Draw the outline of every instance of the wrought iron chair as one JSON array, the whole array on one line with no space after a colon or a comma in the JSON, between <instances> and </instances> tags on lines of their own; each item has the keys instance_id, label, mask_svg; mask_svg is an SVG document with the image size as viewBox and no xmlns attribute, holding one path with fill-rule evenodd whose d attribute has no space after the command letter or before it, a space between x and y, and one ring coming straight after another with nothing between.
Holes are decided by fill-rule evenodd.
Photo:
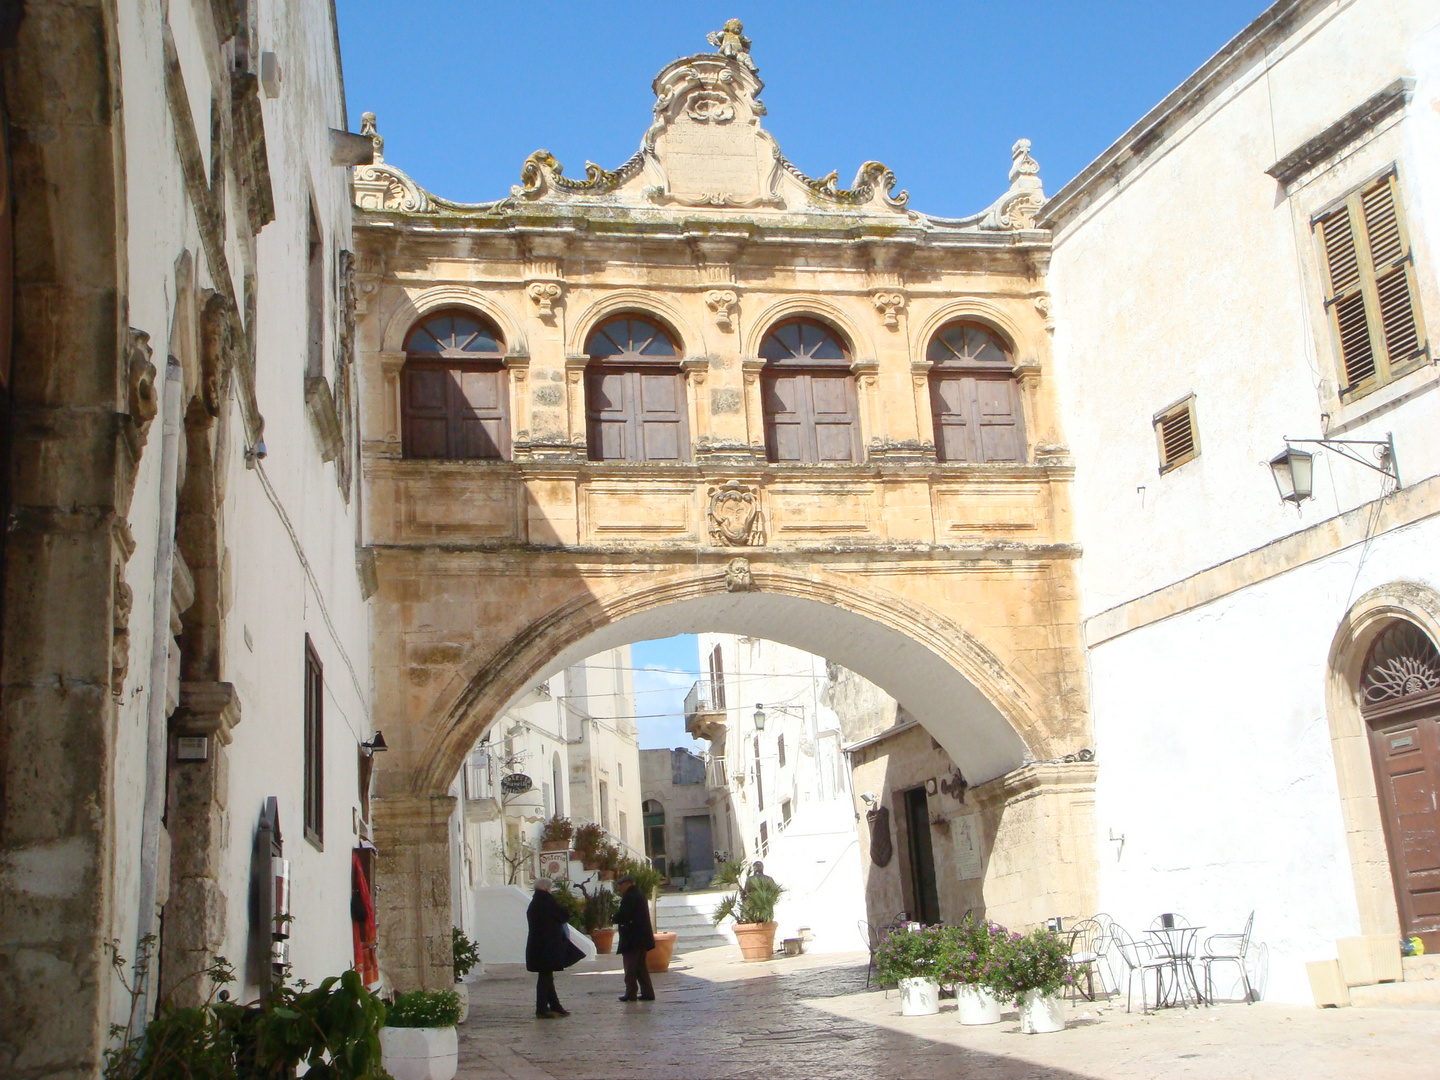
<instances>
[{"instance_id":1,"label":"wrought iron chair","mask_svg":"<svg viewBox=\"0 0 1440 1080\"><path fill-rule=\"evenodd\" d=\"M1246 957L1253 928L1254 914L1252 909L1242 932L1238 934L1228 933L1210 935L1205 941L1203 952L1198 958L1204 967L1205 996L1209 1004L1214 1004L1214 992L1211 969L1213 963L1234 963L1238 969L1241 982L1244 987L1246 1004L1253 1004L1256 999L1256 995L1250 983L1246 966Z\"/></svg>"},{"instance_id":2,"label":"wrought iron chair","mask_svg":"<svg viewBox=\"0 0 1440 1080\"><path fill-rule=\"evenodd\" d=\"M863 919L857 922L858 929L867 946L869 955L865 988L868 990L870 984L872 972L876 972L876 956L880 941L876 926Z\"/></svg>"},{"instance_id":3,"label":"wrought iron chair","mask_svg":"<svg viewBox=\"0 0 1440 1080\"><path fill-rule=\"evenodd\" d=\"M1192 924L1183 914L1168 912L1157 916L1151 922L1150 931L1158 933L1152 950L1157 959L1163 959L1175 978L1174 990L1178 1001L1185 1001L1187 980L1198 1004L1206 1000L1195 977L1193 965L1197 959L1194 935L1165 933L1169 931L1182 931L1192 928ZM1157 991L1157 1004L1161 992Z\"/></svg>"},{"instance_id":4,"label":"wrought iron chair","mask_svg":"<svg viewBox=\"0 0 1440 1080\"><path fill-rule=\"evenodd\" d=\"M1142 1013L1148 1012L1145 977L1147 973L1154 972L1158 999L1160 986L1161 971L1171 963L1169 956L1157 956L1151 943L1135 941L1121 925L1112 922L1106 940L1106 955L1112 962L1112 973L1115 977L1118 992L1120 976L1124 977L1127 999L1127 1012L1130 1012L1134 978L1138 975L1141 980L1141 994ZM1114 959L1121 961L1118 970L1113 964Z\"/></svg>"},{"instance_id":5,"label":"wrought iron chair","mask_svg":"<svg viewBox=\"0 0 1440 1080\"><path fill-rule=\"evenodd\" d=\"M1105 933L1099 921L1093 918L1079 921L1066 932L1070 938L1070 952L1067 961L1072 979L1071 987L1072 997L1080 992L1078 977L1083 973L1086 981L1085 996L1090 1001L1095 1001L1094 980L1099 960L1105 948ZM1102 990L1105 989L1103 975L1101 979Z\"/></svg>"}]
</instances>

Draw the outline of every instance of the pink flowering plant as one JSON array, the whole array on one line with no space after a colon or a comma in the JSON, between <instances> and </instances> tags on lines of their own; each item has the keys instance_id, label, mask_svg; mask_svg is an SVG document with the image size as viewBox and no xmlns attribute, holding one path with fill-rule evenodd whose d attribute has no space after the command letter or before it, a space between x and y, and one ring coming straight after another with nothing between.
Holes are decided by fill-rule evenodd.
<instances>
[{"instance_id":1,"label":"pink flowering plant","mask_svg":"<svg viewBox=\"0 0 1440 1080\"><path fill-rule=\"evenodd\" d=\"M1029 935L1010 933L997 940L998 969L989 987L1002 1002L1018 1002L1027 992L1038 991L1043 997L1058 993L1073 982L1069 964L1069 944L1059 934L1038 926Z\"/></svg>"},{"instance_id":2,"label":"pink flowering plant","mask_svg":"<svg viewBox=\"0 0 1440 1080\"><path fill-rule=\"evenodd\" d=\"M942 959L949 951L949 929L937 926L914 929L900 929L893 932L882 942L876 952L877 969L881 983L896 982L901 979L920 978L939 980L944 977Z\"/></svg>"},{"instance_id":3,"label":"pink flowering plant","mask_svg":"<svg viewBox=\"0 0 1440 1080\"><path fill-rule=\"evenodd\" d=\"M968 914L958 927L949 928L947 946L942 962L943 980L950 983L993 987L999 978L1003 967L1003 949L1010 936L1003 926Z\"/></svg>"}]
</instances>

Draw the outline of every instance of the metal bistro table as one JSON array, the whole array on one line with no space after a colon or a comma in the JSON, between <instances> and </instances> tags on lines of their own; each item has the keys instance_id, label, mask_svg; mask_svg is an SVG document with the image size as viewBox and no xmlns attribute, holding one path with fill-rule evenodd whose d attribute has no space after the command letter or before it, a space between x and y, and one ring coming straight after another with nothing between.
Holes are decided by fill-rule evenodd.
<instances>
[{"instance_id":1,"label":"metal bistro table","mask_svg":"<svg viewBox=\"0 0 1440 1080\"><path fill-rule=\"evenodd\" d=\"M1157 969L1157 1008L1189 1005L1185 983L1187 979L1197 1007L1205 1001L1196 980L1191 962L1195 957L1195 940L1203 926L1173 926L1148 929L1146 933L1156 942L1156 956L1167 963L1175 978L1168 997L1163 984L1163 968Z\"/></svg>"}]
</instances>

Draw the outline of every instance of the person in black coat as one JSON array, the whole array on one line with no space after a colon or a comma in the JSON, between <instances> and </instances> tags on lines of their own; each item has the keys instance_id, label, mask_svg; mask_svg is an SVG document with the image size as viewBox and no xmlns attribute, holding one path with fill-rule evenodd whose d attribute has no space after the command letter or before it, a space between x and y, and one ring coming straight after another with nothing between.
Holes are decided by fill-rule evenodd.
<instances>
[{"instance_id":1,"label":"person in black coat","mask_svg":"<svg viewBox=\"0 0 1440 1080\"><path fill-rule=\"evenodd\" d=\"M536 1000L536 1017L544 1019L568 1016L569 1012L559 1004L553 977L555 971L564 970L584 957L585 953L570 940L565 929L569 915L551 893L551 881L542 877L534 882L534 894L527 910L528 932L526 947L526 970L537 973Z\"/></svg>"},{"instance_id":2,"label":"person in black coat","mask_svg":"<svg viewBox=\"0 0 1440 1080\"><path fill-rule=\"evenodd\" d=\"M655 995L647 964L647 954L655 945L646 898L629 875L621 877L617 885L621 893L621 900L615 920L618 931L618 952L622 955L625 981L625 994L620 997L620 1001L654 1001Z\"/></svg>"}]
</instances>

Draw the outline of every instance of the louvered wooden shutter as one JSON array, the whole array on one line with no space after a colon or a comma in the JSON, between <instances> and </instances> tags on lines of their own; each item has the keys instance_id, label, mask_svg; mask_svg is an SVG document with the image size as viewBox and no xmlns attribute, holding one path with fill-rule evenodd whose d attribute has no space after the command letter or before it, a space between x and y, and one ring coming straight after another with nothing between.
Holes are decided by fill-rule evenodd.
<instances>
[{"instance_id":1,"label":"louvered wooden shutter","mask_svg":"<svg viewBox=\"0 0 1440 1080\"><path fill-rule=\"evenodd\" d=\"M1160 471L1164 473L1198 456L1198 440L1195 428L1194 401L1192 397L1162 412L1154 420L1160 452Z\"/></svg>"},{"instance_id":2,"label":"louvered wooden shutter","mask_svg":"<svg viewBox=\"0 0 1440 1080\"><path fill-rule=\"evenodd\" d=\"M1327 298L1344 374L1345 393L1380 385L1403 373L1427 352L1419 316L1413 262L1400 213L1396 174L1392 172L1350 195L1342 205L1316 221L1325 263Z\"/></svg>"}]
</instances>

